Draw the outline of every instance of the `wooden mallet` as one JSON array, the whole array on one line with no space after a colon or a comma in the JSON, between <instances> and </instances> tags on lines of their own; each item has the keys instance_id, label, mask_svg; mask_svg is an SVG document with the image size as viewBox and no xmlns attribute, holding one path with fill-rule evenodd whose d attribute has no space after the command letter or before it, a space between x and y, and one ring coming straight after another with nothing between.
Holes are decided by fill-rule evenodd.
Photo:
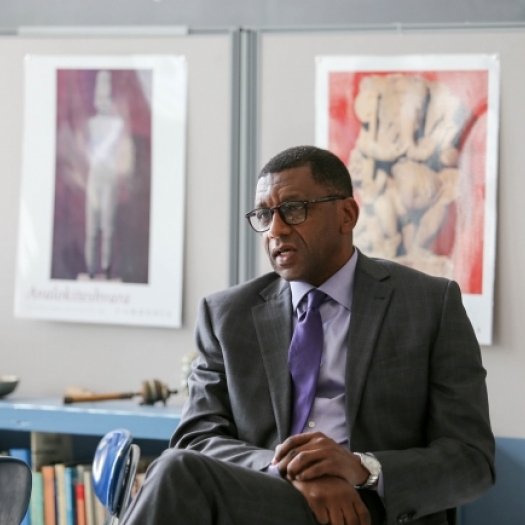
<instances>
[{"instance_id":1,"label":"wooden mallet","mask_svg":"<svg viewBox=\"0 0 525 525\"><path fill-rule=\"evenodd\" d=\"M91 393L72 395L67 395L63 397L63 404L69 404L83 402L88 402L123 399L130 399L139 395L142 399L140 404L148 405L152 405L158 401L162 401L164 405L171 394L177 394L177 390L170 390L165 384L158 380L142 381L142 387L140 392L114 393L99 394Z\"/></svg>"}]
</instances>

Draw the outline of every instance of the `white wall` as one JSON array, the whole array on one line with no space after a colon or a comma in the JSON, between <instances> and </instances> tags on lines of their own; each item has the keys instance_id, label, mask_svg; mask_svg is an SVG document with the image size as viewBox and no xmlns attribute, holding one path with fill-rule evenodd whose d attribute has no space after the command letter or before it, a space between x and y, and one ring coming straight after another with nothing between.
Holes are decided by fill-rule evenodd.
<instances>
[{"instance_id":1,"label":"white wall","mask_svg":"<svg viewBox=\"0 0 525 525\"><path fill-rule=\"evenodd\" d=\"M197 302L203 295L228 286L228 226L230 126L230 42L227 36L193 36L177 39L107 40L26 40L10 37L0 38L0 244L0 374L19 374L22 380L17 394L23 396L60 396L67 385L76 385L102 392L131 390L138 387L143 379L158 378L172 385L178 385L181 356L193 346L193 327ZM22 126L22 57L26 52L53 53L100 53L157 52L186 54L189 64L188 157L184 302L184 327L179 330L140 328L18 320L13 317L14 282L20 184ZM520 31L473 32L265 34L262 41L261 123L260 164L288 146L314 142L314 56L318 54L409 53L501 53L500 163L498 189L498 214L493 346L481 348L487 370L492 422L497 436L525 438L525 308L522 296L525 292L523 213L525 198L525 146L525 96L525 33ZM270 268L261 250L259 260L260 273ZM213 221L202 219L202 205L210 210Z\"/></svg>"},{"instance_id":2,"label":"white wall","mask_svg":"<svg viewBox=\"0 0 525 525\"><path fill-rule=\"evenodd\" d=\"M198 300L203 296L228 285L230 172L231 66L231 44L229 36L225 35L180 37L161 39L24 39L13 37L0 38L0 334L0 374L15 374L20 376L21 382L16 394L20 396L61 396L68 385L78 386L100 392L121 392L139 390L142 380L157 378L176 388L180 382L180 365L182 356L193 348L193 328ZM25 320L13 318L13 306L20 189L23 99L23 57L26 53L53 54L184 54L188 61L189 86L185 248L184 271L183 328L178 330Z\"/></svg>"},{"instance_id":3,"label":"white wall","mask_svg":"<svg viewBox=\"0 0 525 525\"><path fill-rule=\"evenodd\" d=\"M294 145L314 143L314 84L316 55L349 54L365 54L388 55L392 54L499 53L501 57L500 168L499 168L497 246L494 306L494 345L482 348L484 363L487 370L492 424L497 436L525 438L525 300L525 273L522 268L525 260L524 222L525 196L525 119L525 31L486 31L366 32L328 33L266 33L262 40L261 125L261 165L279 151ZM265 254L260 250L258 258L260 272L267 271L269 267Z\"/></svg>"}]
</instances>

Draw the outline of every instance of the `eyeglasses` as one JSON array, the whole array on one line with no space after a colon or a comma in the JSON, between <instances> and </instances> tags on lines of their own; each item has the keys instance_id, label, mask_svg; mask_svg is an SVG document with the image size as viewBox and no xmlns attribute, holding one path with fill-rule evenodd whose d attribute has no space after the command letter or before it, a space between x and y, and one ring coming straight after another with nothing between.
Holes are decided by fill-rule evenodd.
<instances>
[{"instance_id":1,"label":"eyeglasses","mask_svg":"<svg viewBox=\"0 0 525 525\"><path fill-rule=\"evenodd\" d=\"M258 208L244 214L253 230L259 232L269 231L274 213L277 211L282 220L288 225L297 225L303 223L307 218L308 205L310 204L327 202L346 198L348 197L340 196L330 196L318 199L305 201L292 201L284 202L277 206L270 208Z\"/></svg>"}]
</instances>

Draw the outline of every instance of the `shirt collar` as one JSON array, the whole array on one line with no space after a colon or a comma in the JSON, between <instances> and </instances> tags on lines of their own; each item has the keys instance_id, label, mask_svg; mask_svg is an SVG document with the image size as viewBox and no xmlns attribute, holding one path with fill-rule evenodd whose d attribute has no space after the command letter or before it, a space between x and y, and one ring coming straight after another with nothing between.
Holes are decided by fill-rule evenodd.
<instances>
[{"instance_id":1,"label":"shirt collar","mask_svg":"<svg viewBox=\"0 0 525 525\"><path fill-rule=\"evenodd\" d=\"M354 249L354 253L344 266L333 275L318 288L325 293L331 298L349 310L351 310L353 290L353 285L358 255L357 249ZM297 310L297 307L303 298L310 290L314 288L311 284L301 281L291 281L290 284L292 296L292 301L294 312Z\"/></svg>"}]
</instances>

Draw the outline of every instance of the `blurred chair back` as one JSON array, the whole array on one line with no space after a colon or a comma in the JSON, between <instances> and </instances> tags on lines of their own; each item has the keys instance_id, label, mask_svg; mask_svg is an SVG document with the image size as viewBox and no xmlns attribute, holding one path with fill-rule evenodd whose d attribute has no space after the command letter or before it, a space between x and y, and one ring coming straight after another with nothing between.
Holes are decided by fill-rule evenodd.
<instances>
[{"instance_id":1,"label":"blurred chair back","mask_svg":"<svg viewBox=\"0 0 525 525\"><path fill-rule=\"evenodd\" d=\"M94 492L99 500L108 511L108 516L106 520L106 525L116 525L125 512L130 500L131 491L135 478L140 455L140 449L137 444L132 444L132 437L129 431L122 429L117 429L106 434L99 443L95 452L92 471Z\"/></svg>"},{"instance_id":2,"label":"blurred chair back","mask_svg":"<svg viewBox=\"0 0 525 525\"><path fill-rule=\"evenodd\" d=\"M0 525L20 525L28 509L31 494L32 480L31 471L28 465L20 459L8 456L0 456Z\"/></svg>"}]
</instances>

